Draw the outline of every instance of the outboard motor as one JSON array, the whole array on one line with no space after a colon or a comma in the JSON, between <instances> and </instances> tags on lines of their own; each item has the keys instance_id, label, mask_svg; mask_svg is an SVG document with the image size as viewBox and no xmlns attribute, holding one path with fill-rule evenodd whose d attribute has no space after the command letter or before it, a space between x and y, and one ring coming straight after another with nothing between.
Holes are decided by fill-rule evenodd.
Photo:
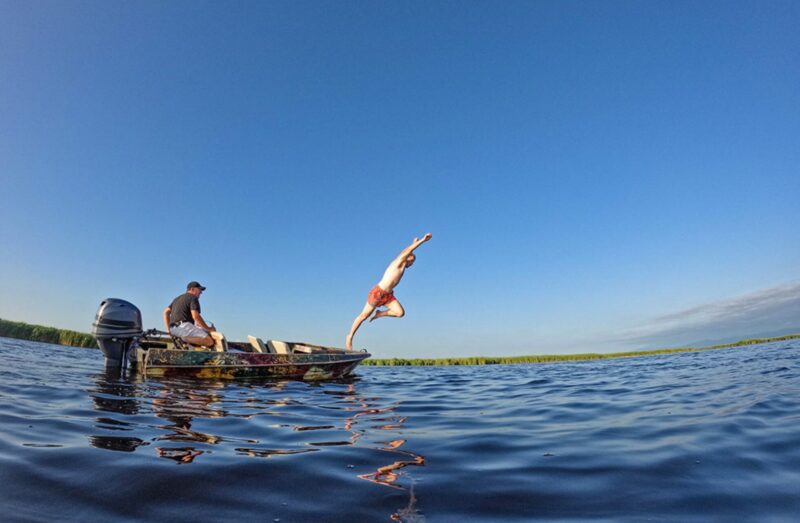
<instances>
[{"instance_id":1,"label":"outboard motor","mask_svg":"<svg viewBox=\"0 0 800 523\"><path fill-rule=\"evenodd\" d=\"M136 306L125 300L113 298L109 298L101 302L92 327L92 334L96 339L105 357L108 366L124 367L128 351L133 343L143 335L141 313Z\"/></svg>"}]
</instances>

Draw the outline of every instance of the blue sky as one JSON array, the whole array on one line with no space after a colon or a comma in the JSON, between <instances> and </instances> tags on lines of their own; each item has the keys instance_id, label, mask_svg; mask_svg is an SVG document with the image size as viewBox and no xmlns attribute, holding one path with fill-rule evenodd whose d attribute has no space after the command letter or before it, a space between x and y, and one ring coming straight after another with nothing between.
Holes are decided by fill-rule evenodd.
<instances>
[{"instance_id":1,"label":"blue sky","mask_svg":"<svg viewBox=\"0 0 800 523\"><path fill-rule=\"evenodd\" d=\"M662 347L800 328L800 249L796 240L800 217L800 5L796 2L127 2L0 2L0 318L87 331L102 298L123 297L140 306L147 326L161 327L161 310L195 278L209 287L202 299L205 315L233 340L248 335L342 346L349 326L389 261L417 235L434 233L396 291L408 315L363 326L354 343L381 357L404 357L596 352Z\"/></svg>"}]
</instances>

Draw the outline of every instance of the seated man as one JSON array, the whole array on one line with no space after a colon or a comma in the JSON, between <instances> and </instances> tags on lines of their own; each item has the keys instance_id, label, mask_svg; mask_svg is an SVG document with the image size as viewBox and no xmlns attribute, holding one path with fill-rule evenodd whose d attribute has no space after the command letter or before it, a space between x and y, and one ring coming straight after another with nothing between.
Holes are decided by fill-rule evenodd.
<instances>
[{"instance_id":1,"label":"seated man","mask_svg":"<svg viewBox=\"0 0 800 523\"><path fill-rule=\"evenodd\" d=\"M209 333L217 331L213 326L208 326L202 317L200 311L199 297L206 288L202 286L196 281L188 283L186 293L176 297L163 313L164 321L168 331L172 336L177 337L190 344L208 347L214 346L215 342Z\"/></svg>"}]
</instances>

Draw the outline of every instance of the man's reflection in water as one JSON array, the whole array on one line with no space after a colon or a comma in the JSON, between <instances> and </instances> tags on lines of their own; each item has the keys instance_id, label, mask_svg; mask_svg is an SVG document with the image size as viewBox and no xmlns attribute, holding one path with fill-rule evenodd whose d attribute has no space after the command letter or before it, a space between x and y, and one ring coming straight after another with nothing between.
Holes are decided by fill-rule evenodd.
<instances>
[{"instance_id":1,"label":"man's reflection in water","mask_svg":"<svg viewBox=\"0 0 800 523\"><path fill-rule=\"evenodd\" d=\"M192 421L196 418L224 418L228 413L223 409L213 407L222 401L223 397L219 392L226 385L221 382L202 382L202 389L194 382L187 384L195 386L187 389L184 383L164 386L152 400L152 408L155 416L168 420L171 423L158 427L168 432L164 435L157 437L156 441L192 442L204 444L216 444L223 439L219 436L192 429ZM172 460L179 464L191 463L197 457L206 452L192 446L169 447L156 446L157 456Z\"/></svg>"},{"instance_id":2,"label":"man's reflection in water","mask_svg":"<svg viewBox=\"0 0 800 523\"><path fill-rule=\"evenodd\" d=\"M179 464L184 464L191 463L194 459L196 457L204 453L191 447L171 448L156 447L156 450L159 457L170 459Z\"/></svg>"},{"instance_id":3,"label":"man's reflection in water","mask_svg":"<svg viewBox=\"0 0 800 523\"><path fill-rule=\"evenodd\" d=\"M399 481L404 474L399 471L408 466L423 466L425 462L424 456L400 448L406 443L406 439L393 439L374 449L411 458L407 459L396 460L389 464L378 468L373 472L357 475L358 478L381 485L408 492L409 496L409 503L405 508L401 509L390 515L390 519L397 522L417 520L419 516L412 481L409 487L402 486ZM392 416L397 406L381 407L372 406L364 399L357 396L354 386L350 385L347 390L347 398L356 403L358 407L351 407L346 410L358 410L355 414L347 418L345 424L345 429L352 433L351 442L354 443L365 434L366 430L356 430L355 426L361 421L368 422L381 422L371 427L379 430L394 431L401 429L408 417Z\"/></svg>"},{"instance_id":4,"label":"man's reflection in water","mask_svg":"<svg viewBox=\"0 0 800 523\"><path fill-rule=\"evenodd\" d=\"M399 447L406 443L406 440L400 439L388 442L386 447L379 447L377 450L389 451L413 458L409 460L400 460L379 468L374 472L357 476L363 479L394 488L403 488L396 484L399 478L399 470L407 466L412 465L420 466L425 464L425 457L408 451L400 450Z\"/></svg>"}]
</instances>

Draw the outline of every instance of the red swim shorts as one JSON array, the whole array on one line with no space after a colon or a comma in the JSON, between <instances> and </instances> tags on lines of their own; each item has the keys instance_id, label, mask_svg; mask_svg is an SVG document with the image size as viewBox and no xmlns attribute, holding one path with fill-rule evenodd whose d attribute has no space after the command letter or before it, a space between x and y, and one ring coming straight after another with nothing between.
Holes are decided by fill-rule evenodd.
<instances>
[{"instance_id":1,"label":"red swim shorts","mask_svg":"<svg viewBox=\"0 0 800 523\"><path fill-rule=\"evenodd\" d=\"M372 288L368 296L368 303L375 307L381 307L393 301L397 301L392 291L388 292L385 291L377 285Z\"/></svg>"}]
</instances>

